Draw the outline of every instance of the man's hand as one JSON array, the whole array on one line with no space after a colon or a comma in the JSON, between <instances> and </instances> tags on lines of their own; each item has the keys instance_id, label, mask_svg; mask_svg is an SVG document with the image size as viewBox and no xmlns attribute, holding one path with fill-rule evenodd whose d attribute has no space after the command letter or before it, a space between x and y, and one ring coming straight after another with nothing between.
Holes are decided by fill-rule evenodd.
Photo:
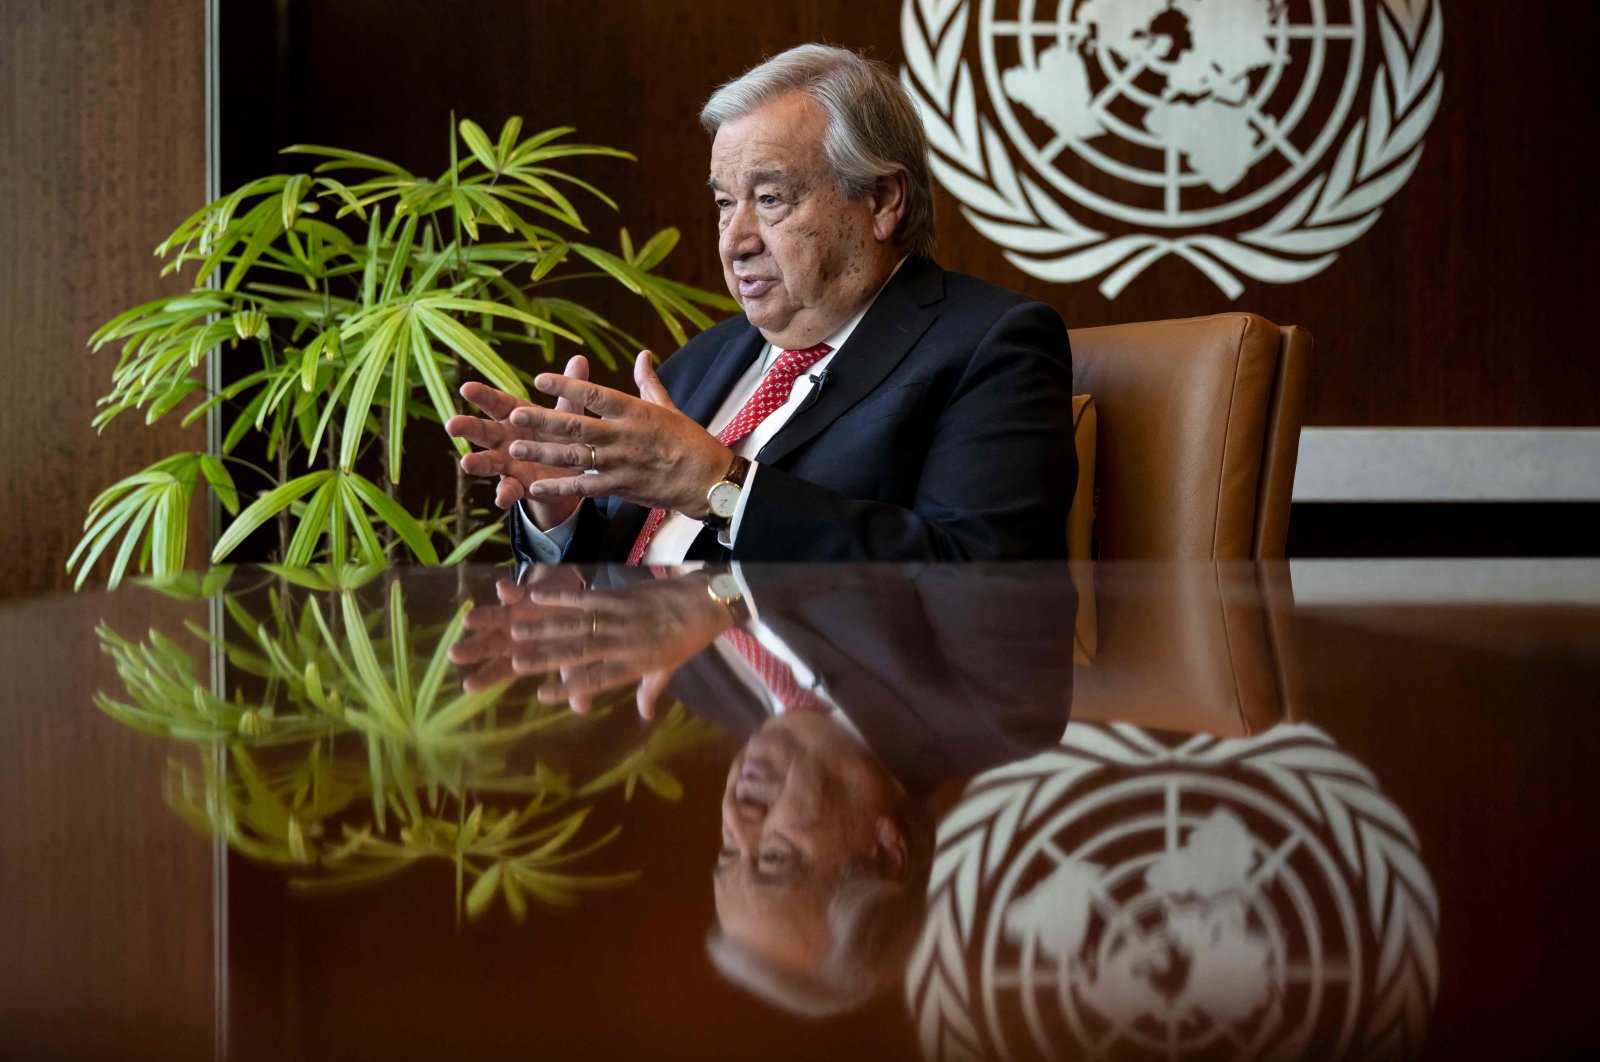
<instances>
[{"instance_id":1,"label":"man's hand","mask_svg":"<svg viewBox=\"0 0 1600 1062\"><path fill-rule=\"evenodd\" d=\"M577 495L537 498L530 497L530 485L550 478L581 476L582 468L553 467L513 456L508 449L515 442L535 437L529 430L508 422L518 408L536 408L514 396L478 382L469 382L461 387L461 395L486 413L487 419L460 415L449 419L444 427L449 435L462 438L482 448L461 458L461 467L471 475L500 477L494 504L506 510L525 498L532 502L534 523L544 530L554 527L567 519L582 501ZM563 379L588 381L588 360L579 354L568 360ZM582 407L562 397L555 408L567 415L581 417Z\"/></svg>"},{"instance_id":2,"label":"man's hand","mask_svg":"<svg viewBox=\"0 0 1600 1062\"><path fill-rule=\"evenodd\" d=\"M706 515L706 492L729 470L733 452L674 406L653 370L650 351L640 351L633 371L640 397L633 397L570 375L542 374L534 380L537 390L560 398L555 411L524 404L509 412L509 423L521 432L509 445L509 457L524 464L567 471L566 475L538 477L526 483L527 496L538 504L555 504L585 497L610 495L653 508L672 509L697 519ZM578 415L573 409L587 409L600 419ZM599 475L573 475L592 466Z\"/></svg>"},{"instance_id":3,"label":"man's hand","mask_svg":"<svg viewBox=\"0 0 1600 1062\"><path fill-rule=\"evenodd\" d=\"M708 595L703 576L691 574L675 579L642 583L616 591L598 591L559 584L559 579L576 580L571 568L540 569L529 586L503 579L496 588L501 604L476 608L467 614L466 627L474 633L449 649L452 662L477 669L463 679L467 690L482 689L520 676L550 675L537 691L546 703L565 700L574 711L587 712L596 696L637 682L636 703L643 718L653 718L656 701L680 666L713 642L732 622L731 612Z\"/></svg>"}]
</instances>

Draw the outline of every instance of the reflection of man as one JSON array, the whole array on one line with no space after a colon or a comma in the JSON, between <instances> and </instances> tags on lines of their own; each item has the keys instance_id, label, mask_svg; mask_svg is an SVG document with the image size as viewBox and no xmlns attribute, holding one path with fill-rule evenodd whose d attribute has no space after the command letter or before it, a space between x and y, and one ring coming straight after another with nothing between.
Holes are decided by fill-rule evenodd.
<instances>
[{"instance_id":1,"label":"reflection of man","mask_svg":"<svg viewBox=\"0 0 1600 1062\"><path fill-rule=\"evenodd\" d=\"M719 217L720 251L727 284L745 312L690 341L655 374L647 351L635 363L638 398L589 383L584 358L573 358L565 375L542 374L535 387L559 400L554 410L526 404L476 382L462 390L489 418L453 417L447 430L484 448L462 459L467 472L501 477L495 501L510 509L513 547L523 560L602 559L672 564L686 559L833 560L1047 558L1064 553L1062 526L1077 474L1070 428L1070 356L1066 331L1053 309L933 264L933 218L925 136L909 98L890 72L842 49L810 45L787 51L720 89L702 109L702 123L714 133L710 182Z\"/></svg>"},{"instance_id":2,"label":"reflection of man","mask_svg":"<svg viewBox=\"0 0 1600 1062\"><path fill-rule=\"evenodd\" d=\"M722 803L722 845L713 877L718 926L708 939L708 951L722 972L756 994L792 1012L820 1017L859 1005L899 978L922 924L935 828L925 805L913 799L846 722L823 710L792 710L775 716L750 739L731 766Z\"/></svg>"},{"instance_id":3,"label":"reflection of man","mask_svg":"<svg viewBox=\"0 0 1600 1062\"><path fill-rule=\"evenodd\" d=\"M748 741L730 769L722 805L722 851L714 877L718 923L707 944L718 969L754 993L793 1012L820 1016L854 1007L897 979L920 929L931 862L934 812L945 783L1027 755L1060 739L1071 703L1071 625L1042 621L1054 611L1072 615L1073 590L1065 572L1018 565L986 570L955 566L733 567L667 572L618 568L597 573L597 589L580 586L575 568L529 567L523 584L502 582L499 605L468 614L473 636L451 650L456 663L479 666L467 680L473 685L546 674L539 696L587 708L600 694L637 682L640 710L648 716L662 691Z\"/></svg>"}]
</instances>

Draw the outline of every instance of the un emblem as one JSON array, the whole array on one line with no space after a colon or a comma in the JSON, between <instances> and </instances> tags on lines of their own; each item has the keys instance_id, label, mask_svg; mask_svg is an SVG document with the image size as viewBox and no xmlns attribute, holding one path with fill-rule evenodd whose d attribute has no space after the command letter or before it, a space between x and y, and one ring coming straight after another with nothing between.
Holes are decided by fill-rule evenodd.
<instances>
[{"instance_id":1,"label":"un emblem","mask_svg":"<svg viewBox=\"0 0 1600 1062\"><path fill-rule=\"evenodd\" d=\"M963 215L1022 271L1053 283L1100 279L1100 292L1113 299L1154 262L1173 254L1197 268L1232 299L1243 290L1240 277L1285 284L1315 276L1378 221L1383 206L1413 173L1442 95L1440 0L904 0L902 80L921 110L931 141L933 173L960 203ZM968 57L975 22L977 67Z\"/></svg>"},{"instance_id":2,"label":"un emblem","mask_svg":"<svg viewBox=\"0 0 1600 1062\"><path fill-rule=\"evenodd\" d=\"M1071 724L1059 748L977 777L940 826L924 933L907 971L907 993L928 1062L973 1058L1121 1058L1139 1059L1405 1057L1416 1053L1437 991L1439 902L1413 828L1370 773L1312 725L1284 725L1254 737L1226 741L1204 735L1173 741L1127 725Z\"/></svg>"}]
</instances>

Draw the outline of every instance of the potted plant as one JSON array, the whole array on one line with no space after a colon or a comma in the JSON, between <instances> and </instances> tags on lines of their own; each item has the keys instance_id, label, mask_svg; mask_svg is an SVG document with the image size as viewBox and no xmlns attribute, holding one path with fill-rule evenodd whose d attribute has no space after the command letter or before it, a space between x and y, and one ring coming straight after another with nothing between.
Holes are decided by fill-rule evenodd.
<instances>
[{"instance_id":1,"label":"potted plant","mask_svg":"<svg viewBox=\"0 0 1600 1062\"><path fill-rule=\"evenodd\" d=\"M261 526L277 521L277 559L292 566L315 561L385 563L403 554L425 564L460 562L501 531L497 513L469 508L464 474L457 468L453 510L438 502L410 512L398 499L407 428L415 420L439 423L457 412L457 388L470 375L525 398L532 375L509 352L553 362L568 345L584 348L608 368L643 344L567 294L571 280L607 277L649 303L677 342L712 323L708 311L736 309L733 301L656 274L679 237L668 227L636 247L623 228L617 252L571 238L588 232L572 196L618 208L599 188L559 168L562 160L585 156L633 157L612 148L568 142L569 127L522 136L522 119L512 117L494 140L470 120L452 130L450 167L437 178L422 177L379 157L333 148L297 144L284 152L323 159L312 171L256 179L196 212L157 248L166 275L197 263L191 292L138 305L105 323L89 340L93 350L120 343L120 355L96 427L129 410L144 410L147 423L181 411L186 425L214 410L222 419L220 453L176 453L109 487L90 505L82 539L67 563L80 587L101 557L109 557L108 584L116 586L132 563L161 579L183 569L190 508L202 479L230 517L210 556L219 563ZM230 467L251 467L267 486L243 506ZM205 358L214 351L225 360L225 384L207 386ZM267 468L234 452L255 435Z\"/></svg>"}]
</instances>

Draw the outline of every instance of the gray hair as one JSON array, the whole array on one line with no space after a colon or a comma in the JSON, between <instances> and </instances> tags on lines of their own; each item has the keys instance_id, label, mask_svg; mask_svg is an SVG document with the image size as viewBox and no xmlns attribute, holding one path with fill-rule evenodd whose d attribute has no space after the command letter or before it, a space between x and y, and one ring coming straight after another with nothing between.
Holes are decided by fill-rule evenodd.
<instances>
[{"instance_id":1,"label":"gray hair","mask_svg":"<svg viewBox=\"0 0 1600 1062\"><path fill-rule=\"evenodd\" d=\"M767 60L717 89L700 111L701 125L712 134L724 123L744 116L780 96L800 90L822 106L828 121L822 146L841 194L853 199L867 192L878 178L905 174L906 212L895 234L897 243L913 256L931 256L935 246L934 207L929 173L927 137L915 106L895 75L885 66L846 49L818 44L799 45Z\"/></svg>"}]
</instances>

